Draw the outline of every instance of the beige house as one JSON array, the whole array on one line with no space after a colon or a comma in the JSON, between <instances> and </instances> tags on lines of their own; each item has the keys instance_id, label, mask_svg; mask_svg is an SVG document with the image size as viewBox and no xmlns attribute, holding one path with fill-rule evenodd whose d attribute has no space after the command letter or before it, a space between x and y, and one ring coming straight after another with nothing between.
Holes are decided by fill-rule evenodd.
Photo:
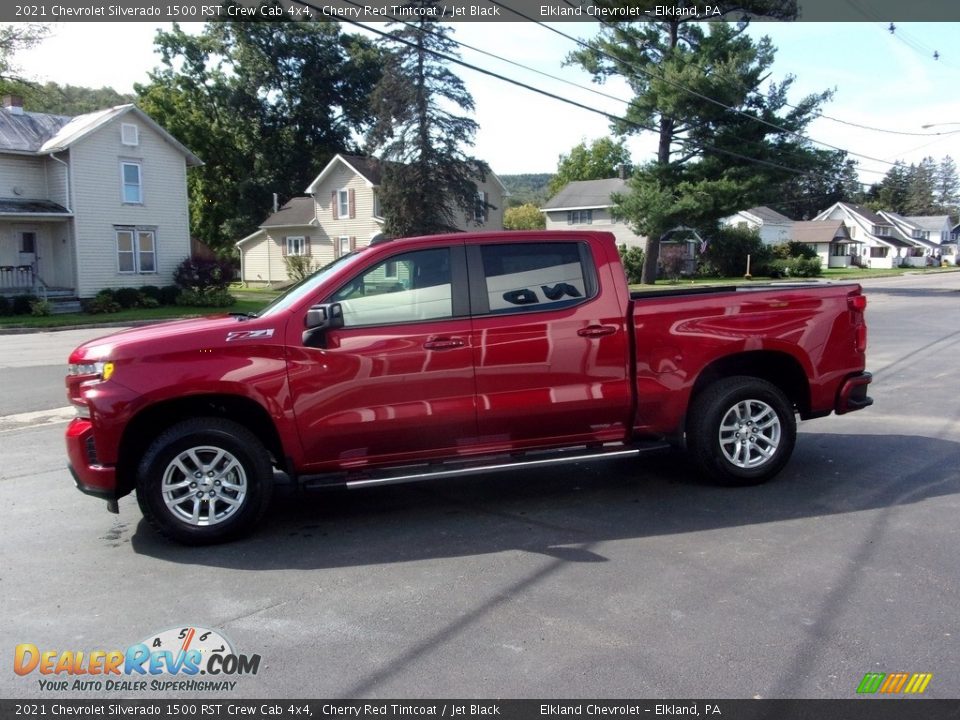
<instances>
[{"instance_id":1,"label":"beige house","mask_svg":"<svg viewBox=\"0 0 960 720\"><path fill-rule=\"evenodd\" d=\"M324 168L306 189L307 195L294 198L274 211L255 232L236 242L241 258L241 277L244 282L269 284L289 282L285 259L289 256L309 256L313 267L320 267L355 248L364 246L381 233L384 220L380 211L378 193L381 183L381 165L375 158L338 153ZM503 228L503 212L507 191L492 171L483 183L478 183L478 205L474 217L464 217L459 229L499 230Z\"/></svg>"},{"instance_id":2,"label":"beige house","mask_svg":"<svg viewBox=\"0 0 960 720\"><path fill-rule=\"evenodd\" d=\"M614 194L627 192L627 180L620 178L605 179L582 181L572 181L559 190L540 210L545 216L545 227L549 230L592 230L607 231L614 234L617 244L646 249L647 238L634 233L626 222L613 218L612 211L614 204L612 198Z\"/></svg>"},{"instance_id":3,"label":"beige house","mask_svg":"<svg viewBox=\"0 0 960 720\"><path fill-rule=\"evenodd\" d=\"M103 288L170 284L175 267L191 253L186 178L187 168L202 162L135 105L125 105L75 117L25 112L19 98L7 96L0 114L0 293L7 295L30 293L53 298L90 297Z\"/></svg>"}]
</instances>

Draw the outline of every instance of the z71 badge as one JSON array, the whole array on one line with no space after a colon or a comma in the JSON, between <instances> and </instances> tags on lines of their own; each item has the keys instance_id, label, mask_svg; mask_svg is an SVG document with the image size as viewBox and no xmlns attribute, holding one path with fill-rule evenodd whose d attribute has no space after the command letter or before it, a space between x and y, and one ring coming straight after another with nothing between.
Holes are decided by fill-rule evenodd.
<instances>
[{"instance_id":1,"label":"z71 badge","mask_svg":"<svg viewBox=\"0 0 960 720\"><path fill-rule=\"evenodd\" d=\"M274 329L269 329L242 331L233 331L228 333L225 341L230 342L242 340L251 340L272 338L274 333Z\"/></svg>"}]
</instances>

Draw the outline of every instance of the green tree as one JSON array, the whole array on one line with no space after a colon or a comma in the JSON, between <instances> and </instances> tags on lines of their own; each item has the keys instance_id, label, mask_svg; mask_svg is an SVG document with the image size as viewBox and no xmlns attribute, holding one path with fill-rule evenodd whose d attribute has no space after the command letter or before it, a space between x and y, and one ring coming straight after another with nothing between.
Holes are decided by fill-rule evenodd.
<instances>
[{"instance_id":1,"label":"green tree","mask_svg":"<svg viewBox=\"0 0 960 720\"><path fill-rule=\"evenodd\" d=\"M876 209L880 209L903 213L906 207L909 183L909 172L903 161L898 161L889 170L876 188L875 194L875 200L871 205Z\"/></svg>"},{"instance_id":2,"label":"green tree","mask_svg":"<svg viewBox=\"0 0 960 720\"><path fill-rule=\"evenodd\" d=\"M960 183L956 162L948 155L943 158L938 167L936 179L935 198L939 212L946 213L956 217L958 213L958 206L960 206Z\"/></svg>"},{"instance_id":3,"label":"green tree","mask_svg":"<svg viewBox=\"0 0 960 720\"><path fill-rule=\"evenodd\" d=\"M540 211L536 205L530 204L525 204L520 206L508 208L504 211L504 228L510 230L541 229L545 228L545 215Z\"/></svg>"},{"instance_id":4,"label":"green tree","mask_svg":"<svg viewBox=\"0 0 960 720\"><path fill-rule=\"evenodd\" d=\"M902 212L908 215L930 215L936 213L938 209L935 197L938 171L937 165L933 158L927 156L917 165L911 164L907 173L907 190Z\"/></svg>"},{"instance_id":5,"label":"green tree","mask_svg":"<svg viewBox=\"0 0 960 720\"><path fill-rule=\"evenodd\" d=\"M551 197L571 181L596 180L616 177L622 171L629 173L632 163L624 140L616 141L610 138L605 137L594 140L588 148L585 140L578 144L567 154L562 154L559 159L557 172L548 184Z\"/></svg>"},{"instance_id":6,"label":"green tree","mask_svg":"<svg viewBox=\"0 0 960 720\"><path fill-rule=\"evenodd\" d=\"M723 277L736 277L745 275L747 270L747 258L750 257L751 275L762 274L773 258L772 250L764 244L755 230L733 227L724 227L715 231L700 259Z\"/></svg>"},{"instance_id":7,"label":"green tree","mask_svg":"<svg viewBox=\"0 0 960 720\"><path fill-rule=\"evenodd\" d=\"M255 229L270 210L273 192L285 200L301 194L334 153L357 150L352 135L372 120L367 99L379 76L379 53L368 39L342 33L338 23L279 20L264 23L210 22L198 36L185 33L176 23L169 32L158 31L155 43L163 64L150 74L150 82L136 87L141 107L204 161L205 165L188 173L192 234L220 251L231 249L234 241Z\"/></svg>"},{"instance_id":8,"label":"green tree","mask_svg":"<svg viewBox=\"0 0 960 720\"><path fill-rule=\"evenodd\" d=\"M437 7L439 0L416 0L403 7L417 8L420 12L413 23L391 23L390 37L385 44L389 50L381 78L371 98L376 120L367 136L368 147L384 161L380 198L385 234L396 237L454 231L461 225L460 217L473 222L479 203L477 183L484 181L489 170L486 164L467 154L463 148L472 144L478 126L474 120L457 112L473 112L473 100L460 78L450 71L438 54L456 56L456 43L451 39L452 26L438 21L428 11Z\"/></svg>"},{"instance_id":9,"label":"green tree","mask_svg":"<svg viewBox=\"0 0 960 720\"><path fill-rule=\"evenodd\" d=\"M24 89L24 106L32 112L48 113L59 115L74 116L93 112L116 106L136 102L136 96L132 94L122 94L110 87L92 88L68 85L60 85L54 82L47 82L41 85L35 85Z\"/></svg>"},{"instance_id":10,"label":"green tree","mask_svg":"<svg viewBox=\"0 0 960 720\"><path fill-rule=\"evenodd\" d=\"M14 56L20 51L34 47L43 41L49 34L50 30L48 26L32 23L6 23L0 26L0 90L4 93L14 93L23 94L24 90L35 84L20 75L20 68L16 64Z\"/></svg>"},{"instance_id":11,"label":"green tree","mask_svg":"<svg viewBox=\"0 0 960 720\"><path fill-rule=\"evenodd\" d=\"M754 42L745 32L748 23L704 23L676 17L660 22L606 22L589 47L570 56L601 81L616 75L628 81L635 95L623 120L613 122L613 130L620 135L652 130L658 137L657 160L634 171L626 192L615 199L615 213L628 221L636 232L651 239L645 259L643 283L655 282L659 249L658 239L678 224L707 228L717 219L769 197L769 190L817 164L802 133L830 92L805 97L794 106L787 106L787 94L793 83L792 76L763 90L776 52L767 37ZM747 0L738 4L738 10L785 19L796 17L796 3L791 0ZM598 0L600 5L655 11L655 0Z\"/></svg>"}]
</instances>

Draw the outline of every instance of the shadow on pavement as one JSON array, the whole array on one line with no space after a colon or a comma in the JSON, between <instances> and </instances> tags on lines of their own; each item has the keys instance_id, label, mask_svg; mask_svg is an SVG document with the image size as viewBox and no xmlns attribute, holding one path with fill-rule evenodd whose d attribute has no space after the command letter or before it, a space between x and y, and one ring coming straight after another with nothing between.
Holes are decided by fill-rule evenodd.
<instances>
[{"instance_id":1,"label":"shadow on pavement","mask_svg":"<svg viewBox=\"0 0 960 720\"><path fill-rule=\"evenodd\" d=\"M329 490L275 502L254 536L231 544L201 548L180 547L157 536L145 521L140 521L131 540L135 552L171 562L241 569L314 569L372 565L520 550L573 562L606 562L606 557L585 548L610 540L652 537L893 507L960 492L959 444L915 435L800 434L794 456L786 470L767 485L750 488L722 488L703 484L682 455L670 453L545 469L350 491Z\"/></svg>"}]
</instances>

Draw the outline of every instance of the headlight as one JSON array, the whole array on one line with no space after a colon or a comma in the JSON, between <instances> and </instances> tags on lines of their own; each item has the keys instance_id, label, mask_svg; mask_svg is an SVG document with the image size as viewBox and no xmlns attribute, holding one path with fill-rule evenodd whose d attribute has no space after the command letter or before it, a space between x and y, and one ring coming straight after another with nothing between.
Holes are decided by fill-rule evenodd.
<instances>
[{"instance_id":1,"label":"headlight","mask_svg":"<svg viewBox=\"0 0 960 720\"><path fill-rule=\"evenodd\" d=\"M68 376L83 376L106 380L110 378L114 370L114 366L113 362L102 361L90 363L73 363L68 365Z\"/></svg>"}]
</instances>

